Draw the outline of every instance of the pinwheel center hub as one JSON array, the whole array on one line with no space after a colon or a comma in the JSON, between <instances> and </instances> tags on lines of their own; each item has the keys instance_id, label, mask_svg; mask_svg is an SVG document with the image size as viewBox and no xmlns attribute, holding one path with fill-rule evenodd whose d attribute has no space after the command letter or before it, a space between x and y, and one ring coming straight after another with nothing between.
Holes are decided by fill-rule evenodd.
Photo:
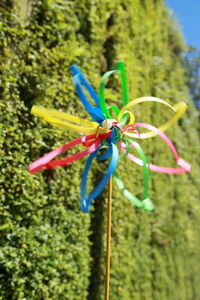
<instances>
[{"instance_id":1,"label":"pinwheel center hub","mask_svg":"<svg viewBox=\"0 0 200 300\"><path fill-rule=\"evenodd\" d=\"M108 130L112 129L113 125L114 122L116 125L117 121L114 119L107 119L102 122L102 126L103 128Z\"/></svg>"}]
</instances>

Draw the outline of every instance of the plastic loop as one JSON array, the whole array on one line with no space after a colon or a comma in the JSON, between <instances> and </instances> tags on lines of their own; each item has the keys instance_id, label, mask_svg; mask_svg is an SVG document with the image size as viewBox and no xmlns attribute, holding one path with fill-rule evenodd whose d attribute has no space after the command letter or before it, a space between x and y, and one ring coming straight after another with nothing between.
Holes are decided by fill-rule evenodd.
<instances>
[{"instance_id":1,"label":"plastic loop","mask_svg":"<svg viewBox=\"0 0 200 300\"><path fill-rule=\"evenodd\" d=\"M97 155L99 149L98 149L90 155L87 161L83 172L81 186L81 209L85 212L89 212L92 201L96 199L105 187L110 177L113 173L117 165L118 159L118 150L116 146L112 143L111 144L111 158L109 166L104 176L93 191L92 191L87 198L86 194L86 190L88 173L90 169L93 159L98 156Z\"/></svg>"},{"instance_id":2,"label":"plastic loop","mask_svg":"<svg viewBox=\"0 0 200 300\"><path fill-rule=\"evenodd\" d=\"M148 168L154 171L163 173L174 174L178 174L190 172L191 168L190 164L184 161L183 159L179 158L179 156L175 147L169 138L162 132L157 128L151 125L143 123L136 123L132 126L146 128L152 131L156 134L160 136L168 146L170 149L178 165L182 167L180 168L172 168L164 167L152 164L148 164ZM143 161L139 159L133 155L129 153L127 156L127 157L139 165L143 166ZM123 151L124 152L126 151L124 147L123 146L121 147Z\"/></svg>"},{"instance_id":3,"label":"plastic loop","mask_svg":"<svg viewBox=\"0 0 200 300\"><path fill-rule=\"evenodd\" d=\"M74 65L71 66L70 69L74 77L75 76L78 74L79 74L79 77L82 84L86 89L89 93L91 97L95 102L98 108L100 108L100 102L98 94L96 93L94 89L84 76L81 71L78 67L78 66L74 64Z\"/></svg>"},{"instance_id":4,"label":"plastic loop","mask_svg":"<svg viewBox=\"0 0 200 300\"><path fill-rule=\"evenodd\" d=\"M100 106L102 110L106 117L107 118L111 118L110 112L108 108L106 107L105 98L104 92L106 83L107 81L110 76L116 73L120 73L122 89L122 96L123 106L125 106L128 102L128 90L127 86L126 73L125 66L123 62L118 62L115 70L109 71L104 74L101 81L99 90ZM117 106L115 110L118 110ZM112 108L114 107L113 105Z\"/></svg>"},{"instance_id":5,"label":"plastic loop","mask_svg":"<svg viewBox=\"0 0 200 300\"><path fill-rule=\"evenodd\" d=\"M43 107L36 106L32 106L31 113L36 116L40 117L47 122L57 127L67 130L72 130L79 133L89 134L93 134L98 130L99 133L105 133L107 130L101 127L99 127L99 123L86 120L72 115L51 109L47 109Z\"/></svg>"},{"instance_id":6,"label":"plastic loop","mask_svg":"<svg viewBox=\"0 0 200 300\"><path fill-rule=\"evenodd\" d=\"M88 91L89 93L88 87L82 79L83 75L82 75L79 73L73 77L74 87L75 85L76 91L87 112L89 113L93 120L99 123L103 121L104 119L104 115L100 108L92 106L87 98L84 93L81 86L85 87Z\"/></svg>"}]
</instances>

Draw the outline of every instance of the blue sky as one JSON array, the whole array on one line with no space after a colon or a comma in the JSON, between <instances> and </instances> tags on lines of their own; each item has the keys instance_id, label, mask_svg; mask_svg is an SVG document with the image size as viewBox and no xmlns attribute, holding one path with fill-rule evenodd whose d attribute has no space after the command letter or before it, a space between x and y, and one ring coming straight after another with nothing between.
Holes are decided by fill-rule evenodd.
<instances>
[{"instance_id":1,"label":"blue sky","mask_svg":"<svg viewBox=\"0 0 200 300\"><path fill-rule=\"evenodd\" d=\"M200 50L200 0L165 0L165 2L174 12L176 19L178 19L178 23L181 25L182 31L184 35L186 43L191 45Z\"/></svg>"}]
</instances>

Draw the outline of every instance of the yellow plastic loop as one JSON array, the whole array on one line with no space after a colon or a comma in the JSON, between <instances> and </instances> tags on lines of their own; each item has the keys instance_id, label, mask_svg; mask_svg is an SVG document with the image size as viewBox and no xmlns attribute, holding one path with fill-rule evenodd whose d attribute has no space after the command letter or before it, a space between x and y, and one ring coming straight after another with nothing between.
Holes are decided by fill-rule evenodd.
<instances>
[{"instance_id":1,"label":"yellow plastic loop","mask_svg":"<svg viewBox=\"0 0 200 300\"><path fill-rule=\"evenodd\" d=\"M145 102L156 102L161 103L167 106L176 113L175 114L169 121L168 120L165 124L158 128L160 131L165 132L168 128L172 126L172 124L176 122L182 115L186 110L187 109L187 105L183 102L182 101L173 106L172 106L168 103L160 98L152 97L148 96L150 97L144 97L138 98L130 102L125 106L123 107L118 116L118 120L120 120L125 112L126 111L131 108L140 103ZM140 137L138 135L138 134L127 132L124 134L131 137L145 139L145 138L149 138L153 137L157 135L155 132L149 132L140 134Z\"/></svg>"},{"instance_id":2,"label":"yellow plastic loop","mask_svg":"<svg viewBox=\"0 0 200 300\"><path fill-rule=\"evenodd\" d=\"M94 134L98 131L99 135L108 131L104 128L98 126L100 125L96 122L89 121L72 115L51 109L47 109L43 107L33 106L31 110L31 113L36 116L40 117L51 124L57 127L64 129L72 130L80 133L89 134Z\"/></svg>"}]
</instances>

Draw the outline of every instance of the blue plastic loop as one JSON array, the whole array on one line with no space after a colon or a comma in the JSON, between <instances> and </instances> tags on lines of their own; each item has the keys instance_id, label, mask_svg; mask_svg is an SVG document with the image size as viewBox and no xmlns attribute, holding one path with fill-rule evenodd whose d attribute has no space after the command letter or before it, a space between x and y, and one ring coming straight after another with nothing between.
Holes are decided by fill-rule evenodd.
<instances>
[{"instance_id":1,"label":"blue plastic loop","mask_svg":"<svg viewBox=\"0 0 200 300\"><path fill-rule=\"evenodd\" d=\"M110 144L111 152L111 157L109 166L104 176L93 191L90 193L88 197L86 197L86 190L88 173L90 169L93 159L98 156L97 155L98 152L101 147L99 147L96 151L91 154L90 155L87 161L82 175L81 190L81 207L82 211L87 212L89 212L92 201L96 199L103 190L107 184L108 181L110 177L113 173L116 168L119 154L118 155L118 150L117 146L112 143Z\"/></svg>"},{"instance_id":2,"label":"blue plastic loop","mask_svg":"<svg viewBox=\"0 0 200 300\"><path fill-rule=\"evenodd\" d=\"M111 154L112 154L112 150L110 146L105 153L99 156L96 157L100 160L104 160L108 159Z\"/></svg>"},{"instance_id":3,"label":"blue plastic loop","mask_svg":"<svg viewBox=\"0 0 200 300\"><path fill-rule=\"evenodd\" d=\"M70 68L71 71L74 77L73 78L74 85L76 89L76 91L79 97L85 108L92 118L95 121L99 123L103 121L105 118L103 113L100 108L100 102L99 98L94 89L86 79L83 75L80 70L76 65L72 65ZM82 88L82 86L87 90L91 97L95 102L97 106L98 107L93 107L90 103L83 91Z\"/></svg>"}]
</instances>

